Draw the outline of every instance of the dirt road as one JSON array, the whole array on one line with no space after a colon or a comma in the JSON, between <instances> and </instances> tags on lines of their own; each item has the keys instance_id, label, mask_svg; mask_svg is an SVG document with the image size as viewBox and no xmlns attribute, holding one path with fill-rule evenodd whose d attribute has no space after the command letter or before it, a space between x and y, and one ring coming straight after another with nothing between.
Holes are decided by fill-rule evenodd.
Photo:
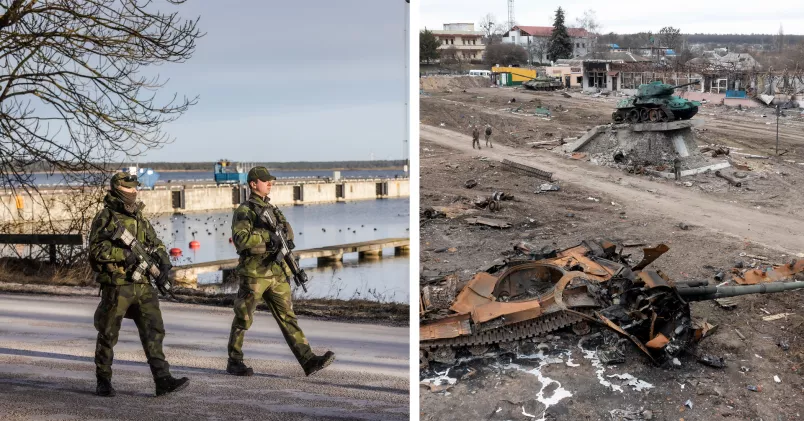
<instances>
[{"instance_id":1,"label":"dirt road","mask_svg":"<svg viewBox=\"0 0 804 421\"><path fill-rule=\"evenodd\" d=\"M421 125L421 138L462 152L497 160L508 159L515 162L532 165L554 174L554 178L562 182L583 186L588 189L600 192L644 215L662 215L686 224L703 226L721 234L737 237L760 244L769 248L795 254L804 252L804 232L798 219L780 214L771 214L767 209L759 210L713 200L701 192L672 188L644 177L630 177L614 169L597 166L587 162L571 161L549 152L537 150L528 152L498 144L492 149L472 150L471 138L456 132L427 125Z\"/></svg>"},{"instance_id":2,"label":"dirt road","mask_svg":"<svg viewBox=\"0 0 804 421\"><path fill-rule=\"evenodd\" d=\"M168 419L385 420L405 420L409 418L409 394L408 329L364 324L352 324L302 319L300 323L317 353L329 348L337 354L337 362L308 379L295 361L270 314L259 311L245 342L246 362L254 367L255 376L240 379L226 374L226 343L232 316L231 309L205 307L165 302L161 303L166 326L165 353L175 375L191 378L189 387L173 396L153 397L153 384L134 323L124 319L119 342L115 349L114 384L119 394L114 399L94 396L95 383L93 359L96 333L92 321L98 299L83 297L56 297L0 294L0 420Z\"/></svg>"}]
</instances>

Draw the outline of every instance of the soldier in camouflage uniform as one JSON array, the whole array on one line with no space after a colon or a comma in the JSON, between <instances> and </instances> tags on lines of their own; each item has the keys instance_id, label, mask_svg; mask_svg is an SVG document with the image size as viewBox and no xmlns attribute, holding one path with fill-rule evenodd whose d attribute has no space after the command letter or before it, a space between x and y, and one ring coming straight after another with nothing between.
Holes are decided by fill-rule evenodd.
<instances>
[{"instance_id":1,"label":"soldier in camouflage uniform","mask_svg":"<svg viewBox=\"0 0 804 421\"><path fill-rule=\"evenodd\" d=\"M479 143L480 132L477 126L475 125L473 129L472 136L473 140L472 145L474 150L476 143L477 145L477 149L481 149L480 142Z\"/></svg>"},{"instance_id":2,"label":"soldier in camouflage uniform","mask_svg":"<svg viewBox=\"0 0 804 421\"><path fill-rule=\"evenodd\" d=\"M240 279L239 291L234 304L235 317L232 324L228 346L228 356L227 373L240 376L251 376L254 370L244 364L242 348L245 333L251 326L255 309L260 299L266 302L292 352L308 376L326 367L335 360L335 354L328 350L323 356L315 356L298 323L292 308L290 283L286 280L293 273L284 261L276 262L276 255L279 245L278 239L259 218L257 212L266 206L271 208L278 222L282 227L291 249L295 248L292 229L281 211L269 203L269 195L274 178L265 167L255 167L249 171L247 180L251 190L250 198L236 209L232 222L232 239L240 258L236 271Z\"/></svg>"},{"instance_id":3,"label":"soldier in camouflage uniform","mask_svg":"<svg viewBox=\"0 0 804 421\"><path fill-rule=\"evenodd\" d=\"M171 268L170 261L163 244L158 238L154 229L141 213L144 205L136 200L138 182L136 176L120 172L111 177L111 189L104 198L104 208L95 216L91 228L89 247L89 259L93 270L97 273L96 280L101 286L101 301L94 315L94 324L98 332L95 357L97 385L96 394L103 396L115 396L116 392L111 384L113 356L113 348L117 342L123 317L134 319L156 386L157 396L184 388L189 380L185 377L180 379L172 377L162 349L162 343L165 332L156 290L148 281L147 277L142 277L136 283L132 279L133 271L138 262L135 254L119 240L113 240L116 231L120 234L125 227L146 249L154 250L152 255L158 263L160 272L164 274L163 283Z\"/></svg>"},{"instance_id":4,"label":"soldier in camouflage uniform","mask_svg":"<svg viewBox=\"0 0 804 421\"><path fill-rule=\"evenodd\" d=\"M492 148L493 148L492 143L490 139L492 133L492 129L490 125L487 125L485 131L485 136L486 146Z\"/></svg>"}]
</instances>

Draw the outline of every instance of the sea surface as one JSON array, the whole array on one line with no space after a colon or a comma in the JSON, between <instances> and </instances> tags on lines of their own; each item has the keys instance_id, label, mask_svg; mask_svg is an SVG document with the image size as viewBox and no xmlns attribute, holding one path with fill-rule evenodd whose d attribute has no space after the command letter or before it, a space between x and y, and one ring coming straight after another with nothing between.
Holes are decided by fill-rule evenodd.
<instances>
[{"instance_id":1,"label":"sea surface","mask_svg":"<svg viewBox=\"0 0 804 421\"><path fill-rule=\"evenodd\" d=\"M208 171L193 171L159 172L159 179L156 185L173 183L194 182L210 182L214 181L212 168ZM407 173L401 170L346 170L340 171L341 178L352 179L377 178L390 178L407 177ZM333 171L329 170L319 170L285 171L277 170L270 173L280 179L299 179L322 178L333 177ZM48 187L63 185L79 185L84 183L75 180L67 181L61 173L51 174L38 173L34 175L34 181L36 185Z\"/></svg>"},{"instance_id":2,"label":"sea surface","mask_svg":"<svg viewBox=\"0 0 804 421\"><path fill-rule=\"evenodd\" d=\"M295 206L291 205L279 207L289 221L295 233L295 242L297 250L388 238L409 238L410 200L406 199L368 200L341 203ZM395 256L393 248L384 249L382 258L361 260L356 253L346 254L342 264L316 267L316 259L302 259L301 264L310 278L308 293L296 292L296 296L346 299L354 297L393 302L409 302L409 255ZM180 215L164 215L151 218L154 227L168 249L176 247L182 250L182 257L175 259L174 265L204 262L236 258L235 247L230 243L232 211L215 211ZM201 275L199 284L220 283L221 276L220 272ZM188 243L195 239L201 244L199 249L191 250Z\"/></svg>"}]
</instances>

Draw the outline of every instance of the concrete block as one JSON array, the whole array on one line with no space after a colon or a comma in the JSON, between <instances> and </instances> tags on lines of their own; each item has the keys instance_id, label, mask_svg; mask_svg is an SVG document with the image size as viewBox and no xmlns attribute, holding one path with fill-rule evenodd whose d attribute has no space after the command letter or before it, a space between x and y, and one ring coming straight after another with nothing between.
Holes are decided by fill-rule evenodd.
<instances>
[{"instance_id":1,"label":"concrete block","mask_svg":"<svg viewBox=\"0 0 804 421\"><path fill-rule=\"evenodd\" d=\"M631 130L635 132L663 131L667 131L685 129L702 126L704 124L703 120L689 119L691 120L681 120L669 122L657 123L650 123L652 122L632 124Z\"/></svg>"}]
</instances>

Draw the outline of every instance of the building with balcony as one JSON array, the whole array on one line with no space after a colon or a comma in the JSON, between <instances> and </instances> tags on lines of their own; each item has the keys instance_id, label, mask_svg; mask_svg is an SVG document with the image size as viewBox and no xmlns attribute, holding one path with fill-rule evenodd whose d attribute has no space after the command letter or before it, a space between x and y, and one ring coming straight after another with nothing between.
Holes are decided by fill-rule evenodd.
<instances>
[{"instance_id":1,"label":"building with balcony","mask_svg":"<svg viewBox=\"0 0 804 421\"><path fill-rule=\"evenodd\" d=\"M431 31L440 42L439 51L449 50L454 49L458 59L465 61L478 61L482 60L485 49L483 42L484 32L475 30L474 23L449 23L443 25L444 30L433 30Z\"/></svg>"}]
</instances>

